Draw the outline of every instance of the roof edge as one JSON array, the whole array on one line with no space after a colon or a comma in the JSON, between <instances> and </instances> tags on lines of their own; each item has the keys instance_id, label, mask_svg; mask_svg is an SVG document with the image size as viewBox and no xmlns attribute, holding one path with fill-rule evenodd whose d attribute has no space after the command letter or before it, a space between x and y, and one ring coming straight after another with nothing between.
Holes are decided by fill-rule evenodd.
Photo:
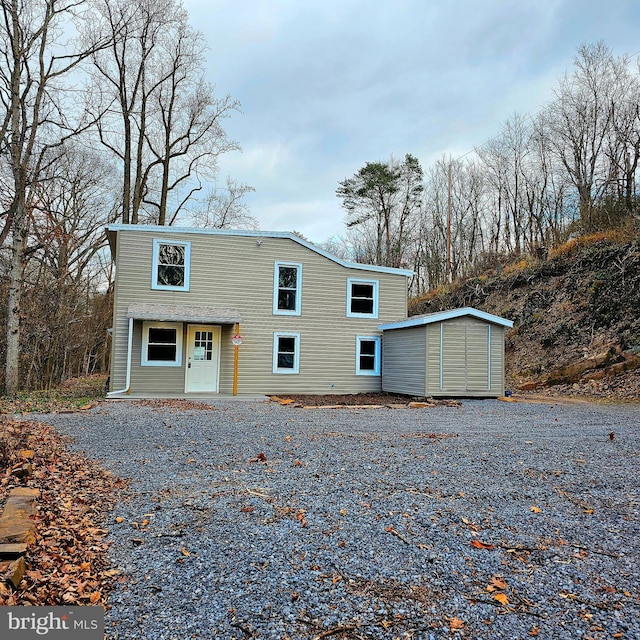
<instances>
[{"instance_id":1,"label":"roof edge","mask_svg":"<svg viewBox=\"0 0 640 640\"><path fill-rule=\"evenodd\" d=\"M420 316L416 316L400 321L379 325L379 330L392 330L425 325L465 316L471 316L495 324L509 328L513 328L513 321L470 307L466 307L447 311L438 312Z\"/></svg>"},{"instance_id":2,"label":"roof edge","mask_svg":"<svg viewBox=\"0 0 640 640\"><path fill-rule=\"evenodd\" d=\"M107 234L114 234L120 231L127 231L156 233L172 233L229 236L264 238L280 238L289 239L342 266L349 268L375 272L402 275L410 279L414 274L414 270L350 262L337 257L314 244L290 232L282 232L247 230L204 229L189 227L176 227L152 225L112 224L105 227Z\"/></svg>"}]
</instances>

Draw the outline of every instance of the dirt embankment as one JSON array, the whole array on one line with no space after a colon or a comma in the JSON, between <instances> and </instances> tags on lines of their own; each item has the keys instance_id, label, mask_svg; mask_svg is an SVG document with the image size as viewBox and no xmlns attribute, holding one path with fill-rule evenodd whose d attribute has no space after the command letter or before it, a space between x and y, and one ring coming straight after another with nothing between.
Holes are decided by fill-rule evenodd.
<instances>
[{"instance_id":1,"label":"dirt embankment","mask_svg":"<svg viewBox=\"0 0 640 640\"><path fill-rule=\"evenodd\" d=\"M513 389L560 394L569 394L621 399L640 399L640 241L618 243L600 239L582 239L568 243L545 260L524 260L487 275L470 279L444 290L438 290L410 303L410 316L459 307L470 306L513 320L514 328L507 333L506 372L508 386Z\"/></svg>"}]
</instances>

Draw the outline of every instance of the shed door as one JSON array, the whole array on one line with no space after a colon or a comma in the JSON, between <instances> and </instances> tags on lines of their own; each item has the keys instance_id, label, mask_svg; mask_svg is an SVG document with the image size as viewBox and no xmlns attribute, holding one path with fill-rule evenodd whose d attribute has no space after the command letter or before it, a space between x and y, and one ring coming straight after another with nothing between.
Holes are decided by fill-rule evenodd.
<instances>
[{"instance_id":1,"label":"shed door","mask_svg":"<svg viewBox=\"0 0 640 640\"><path fill-rule=\"evenodd\" d=\"M443 322L441 326L441 390L447 392L477 392L489 390L489 352L490 328L488 324L471 322Z\"/></svg>"},{"instance_id":2,"label":"shed door","mask_svg":"<svg viewBox=\"0 0 640 640\"><path fill-rule=\"evenodd\" d=\"M489 355L490 325L475 323L466 323L466 345L467 371L466 390L470 392L483 391L489 390Z\"/></svg>"},{"instance_id":3,"label":"shed door","mask_svg":"<svg viewBox=\"0 0 640 640\"><path fill-rule=\"evenodd\" d=\"M187 359L185 381L185 392L218 392L218 387L220 350L220 327L207 325L189 325L187 332Z\"/></svg>"}]
</instances>

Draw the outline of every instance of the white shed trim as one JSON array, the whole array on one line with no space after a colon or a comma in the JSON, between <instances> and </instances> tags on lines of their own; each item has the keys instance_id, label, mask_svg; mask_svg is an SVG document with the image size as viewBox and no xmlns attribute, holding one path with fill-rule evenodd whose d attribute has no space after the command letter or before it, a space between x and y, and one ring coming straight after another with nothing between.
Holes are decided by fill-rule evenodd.
<instances>
[{"instance_id":1,"label":"white shed trim","mask_svg":"<svg viewBox=\"0 0 640 640\"><path fill-rule=\"evenodd\" d=\"M379 330L387 330L398 329L426 325L465 316L469 316L495 324L509 328L513 328L513 322L504 318L470 307L463 308L412 317L406 320L379 325Z\"/></svg>"}]
</instances>

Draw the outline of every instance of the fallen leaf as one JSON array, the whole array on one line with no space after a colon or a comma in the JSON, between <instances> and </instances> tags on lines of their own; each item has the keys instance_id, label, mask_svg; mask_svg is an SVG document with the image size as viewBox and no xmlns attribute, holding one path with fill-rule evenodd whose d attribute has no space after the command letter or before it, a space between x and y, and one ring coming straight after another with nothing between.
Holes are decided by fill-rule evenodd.
<instances>
[{"instance_id":1,"label":"fallen leaf","mask_svg":"<svg viewBox=\"0 0 640 640\"><path fill-rule=\"evenodd\" d=\"M115 518L115 522L119 524L123 522L124 520L124 518L119 516Z\"/></svg>"},{"instance_id":2,"label":"fallen leaf","mask_svg":"<svg viewBox=\"0 0 640 640\"><path fill-rule=\"evenodd\" d=\"M464 621L456 617L454 617L447 620L450 630L454 630L463 629L465 625Z\"/></svg>"},{"instance_id":3,"label":"fallen leaf","mask_svg":"<svg viewBox=\"0 0 640 640\"><path fill-rule=\"evenodd\" d=\"M538 627L533 627L529 633L530 636L535 636L539 634L540 630L540 628Z\"/></svg>"},{"instance_id":4,"label":"fallen leaf","mask_svg":"<svg viewBox=\"0 0 640 640\"><path fill-rule=\"evenodd\" d=\"M531 506L530 509L531 512L537 513L541 513L542 509L536 506Z\"/></svg>"},{"instance_id":5,"label":"fallen leaf","mask_svg":"<svg viewBox=\"0 0 640 640\"><path fill-rule=\"evenodd\" d=\"M102 596L101 592L97 591L94 592L89 595L89 599L92 604L96 604L101 598Z\"/></svg>"},{"instance_id":6,"label":"fallen leaf","mask_svg":"<svg viewBox=\"0 0 640 640\"><path fill-rule=\"evenodd\" d=\"M190 557L191 555L191 553L184 547L182 547L181 550L182 555L186 557Z\"/></svg>"},{"instance_id":7,"label":"fallen leaf","mask_svg":"<svg viewBox=\"0 0 640 640\"><path fill-rule=\"evenodd\" d=\"M509 599L507 595L503 593L495 593L497 594L493 594L493 598L497 601L506 606L509 602Z\"/></svg>"},{"instance_id":8,"label":"fallen leaf","mask_svg":"<svg viewBox=\"0 0 640 640\"><path fill-rule=\"evenodd\" d=\"M292 441L291 440L291 436L290 435L286 435L285 437L285 441L288 442Z\"/></svg>"},{"instance_id":9,"label":"fallen leaf","mask_svg":"<svg viewBox=\"0 0 640 640\"><path fill-rule=\"evenodd\" d=\"M487 591L502 590L506 589L507 585L506 581L500 577L492 577L489 582L487 589Z\"/></svg>"},{"instance_id":10,"label":"fallen leaf","mask_svg":"<svg viewBox=\"0 0 640 640\"><path fill-rule=\"evenodd\" d=\"M474 539L469 543L474 547L480 549L484 549L491 550L495 548L494 545L489 543L485 543L476 539Z\"/></svg>"},{"instance_id":11,"label":"fallen leaf","mask_svg":"<svg viewBox=\"0 0 640 640\"><path fill-rule=\"evenodd\" d=\"M595 513L594 509L590 508L586 508L588 509L584 509L584 513L586 514L593 515Z\"/></svg>"},{"instance_id":12,"label":"fallen leaf","mask_svg":"<svg viewBox=\"0 0 640 640\"><path fill-rule=\"evenodd\" d=\"M302 465L301 461L297 459L294 462L294 466L297 467L301 467Z\"/></svg>"}]
</instances>

